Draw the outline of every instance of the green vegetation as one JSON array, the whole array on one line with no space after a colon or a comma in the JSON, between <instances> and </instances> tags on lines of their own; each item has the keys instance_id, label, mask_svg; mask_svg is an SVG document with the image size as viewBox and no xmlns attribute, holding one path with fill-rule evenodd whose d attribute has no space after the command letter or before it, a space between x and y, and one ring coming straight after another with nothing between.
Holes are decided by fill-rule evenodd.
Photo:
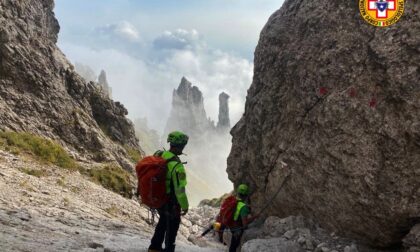
<instances>
[{"instance_id":1,"label":"green vegetation","mask_svg":"<svg viewBox=\"0 0 420 252\"><path fill-rule=\"evenodd\" d=\"M54 164L60 167L69 169L73 169L77 168L77 164L60 145L50 140L37 136L33 135L29 133L19 132L8 132L0 131L0 146L3 146L5 150L17 154L24 152L31 154L37 157L42 161Z\"/></svg>"},{"instance_id":2,"label":"green vegetation","mask_svg":"<svg viewBox=\"0 0 420 252\"><path fill-rule=\"evenodd\" d=\"M133 163L137 163L142 157L142 156L141 152L137 149L131 147L125 146L125 148L128 154L130 159Z\"/></svg>"},{"instance_id":3,"label":"green vegetation","mask_svg":"<svg viewBox=\"0 0 420 252\"><path fill-rule=\"evenodd\" d=\"M65 207L68 207L70 203L70 200L66 197L63 198L63 203Z\"/></svg>"},{"instance_id":4,"label":"green vegetation","mask_svg":"<svg viewBox=\"0 0 420 252\"><path fill-rule=\"evenodd\" d=\"M19 184L20 187L25 189L27 191L35 192L35 189L30 185L29 180L22 180Z\"/></svg>"},{"instance_id":5,"label":"green vegetation","mask_svg":"<svg viewBox=\"0 0 420 252\"><path fill-rule=\"evenodd\" d=\"M62 177L57 180L57 184L63 187L65 187L65 182L63 177Z\"/></svg>"},{"instance_id":6,"label":"green vegetation","mask_svg":"<svg viewBox=\"0 0 420 252\"><path fill-rule=\"evenodd\" d=\"M114 165L110 165L102 168L84 169L80 169L81 173L91 178L92 181L101 185L105 188L109 190L113 191L127 198L132 198L132 192L133 188L130 182L130 174L126 171L119 167Z\"/></svg>"},{"instance_id":7,"label":"green vegetation","mask_svg":"<svg viewBox=\"0 0 420 252\"><path fill-rule=\"evenodd\" d=\"M105 209L105 213L106 212L111 215L115 215L114 216L118 214L119 210L115 205L113 205L110 207Z\"/></svg>"},{"instance_id":8,"label":"green vegetation","mask_svg":"<svg viewBox=\"0 0 420 252\"><path fill-rule=\"evenodd\" d=\"M126 171L116 165L109 165L102 168L87 169L79 166L78 165L59 144L44 138L27 133L21 132L8 132L0 131L0 147L15 154L26 153L37 157L40 161L54 164L60 167L76 171L77 170L83 175L88 177L92 181L101 185L105 188L128 198L132 198L132 192L133 188L130 182L130 174ZM48 174L47 170L38 170L26 168L22 168L21 171L25 173L39 178ZM125 147L132 161L137 162L141 157L140 151L133 148ZM65 183L64 178L57 179L57 184L64 187ZM70 188L74 193L78 192L80 188ZM25 187L25 184L20 185Z\"/></svg>"},{"instance_id":9,"label":"green vegetation","mask_svg":"<svg viewBox=\"0 0 420 252\"><path fill-rule=\"evenodd\" d=\"M39 178L47 175L47 171L45 170L40 170L24 168L21 168L20 171L29 175L34 176Z\"/></svg>"},{"instance_id":10,"label":"green vegetation","mask_svg":"<svg viewBox=\"0 0 420 252\"><path fill-rule=\"evenodd\" d=\"M76 194L80 192L81 190L81 189L75 186L71 186L70 189L71 192Z\"/></svg>"},{"instance_id":11,"label":"green vegetation","mask_svg":"<svg viewBox=\"0 0 420 252\"><path fill-rule=\"evenodd\" d=\"M111 136L108 126L106 124L98 122L98 125L103 132L106 136L111 137Z\"/></svg>"}]
</instances>

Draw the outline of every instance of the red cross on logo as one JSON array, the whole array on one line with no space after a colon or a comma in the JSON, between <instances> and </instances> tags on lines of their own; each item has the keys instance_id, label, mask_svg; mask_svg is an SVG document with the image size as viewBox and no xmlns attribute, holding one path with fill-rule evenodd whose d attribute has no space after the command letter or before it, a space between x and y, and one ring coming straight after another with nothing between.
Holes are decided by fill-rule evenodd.
<instances>
[{"instance_id":1,"label":"red cross on logo","mask_svg":"<svg viewBox=\"0 0 420 252\"><path fill-rule=\"evenodd\" d=\"M368 10L372 11L376 11L376 18L381 18L385 19L388 18L388 11L391 10L393 11L396 10L396 0L387 0L383 1L375 0L368 0ZM383 9L379 8L378 7L379 4L385 4L386 6L387 7Z\"/></svg>"}]
</instances>

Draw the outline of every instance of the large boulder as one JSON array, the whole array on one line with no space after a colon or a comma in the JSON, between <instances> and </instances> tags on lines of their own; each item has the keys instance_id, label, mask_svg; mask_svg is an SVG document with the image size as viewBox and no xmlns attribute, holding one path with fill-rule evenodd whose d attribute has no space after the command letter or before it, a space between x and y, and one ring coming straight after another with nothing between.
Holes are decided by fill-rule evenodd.
<instances>
[{"instance_id":1,"label":"large boulder","mask_svg":"<svg viewBox=\"0 0 420 252\"><path fill-rule=\"evenodd\" d=\"M59 29L59 25L53 13L54 0L33 1L29 0L16 1L8 0L0 0L0 130L27 131L53 139L59 142L69 150L82 159L94 159L98 161L117 161L128 170L132 167L127 158L127 149L140 151L138 141L135 136L133 124L126 118L127 111L122 104L113 101L93 82L88 83L75 72L73 67L56 45Z\"/></svg>"},{"instance_id":2,"label":"large boulder","mask_svg":"<svg viewBox=\"0 0 420 252\"><path fill-rule=\"evenodd\" d=\"M410 252L420 252L420 224L418 224L412 228L409 234L405 237L403 241L405 246L408 250Z\"/></svg>"},{"instance_id":3,"label":"large boulder","mask_svg":"<svg viewBox=\"0 0 420 252\"><path fill-rule=\"evenodd\" d=\"M291 241L289 241L283 238L273 238L269 239L257 239L251 240L247 242L242 246L241 251L246 252L262 251L267 252L305 252L305 250L298 245L298 244Z\"/></svg>"},{"instance_id":4,"label":"large boulder","mask_svg":"<svg viewBox=\"0 0 420 252\"><path fill-rule=\"evenodd\" d=\"M402 237L409 231L415 218L420 216L420 44L420 1L406 1L405 14L399 22L387 28L380 28L369 25L359 15L358 1L287 0L281 9L272 15L263 30L255 54L254 78L247 97L245 114L231 132L233 136L233 145L228 161L229 178L237 184L245 182L250 184L253 189L251 200L254 208L260 209L279 191L265 213L278 216L301 215L313 219L332 231L356 238L376 246L386 247L401 242ZM278 189L288 175L283 187Z\"/></svg>"}]
</instances>

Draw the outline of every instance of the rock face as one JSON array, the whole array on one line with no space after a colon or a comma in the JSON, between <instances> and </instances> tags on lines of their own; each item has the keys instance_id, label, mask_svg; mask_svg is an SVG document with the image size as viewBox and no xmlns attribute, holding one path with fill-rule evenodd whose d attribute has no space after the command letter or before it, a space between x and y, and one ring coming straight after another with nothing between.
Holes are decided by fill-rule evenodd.
<instances>
[{"instance_id":1,"label":"rock face","mask_svg":"<svg viewBox=\"0 0 420 252\"><path fill-rule=\"evenodd\" d=\"M413 227L409 234L403 239L405 247L408 249L408 252L420 252L420 224L417 224L417 225Z\"/></svg>"},{"instance_id":2,"label":"rock face","mask_svg":"<svg viewBox=\"0 0 420 252\"><path fill-rule=\"evenodd\" d=\"M265 251L263 252L296 251L333 252L388 252L396 250L381 250L373 249L364 245L360 244L352 240L340 237L335 233L330 233L323 229L316 223L311 220L303 218L302 216L289 216L283 219L273 216L269 216L261 226L253 224L244 233L242 243L242 251Z\"/></svg>"},{"instance_id":3,"label":"rock face","mask_svg":"<svg viewBox=\"0 0 420 252\"><path fill-rule=\"evenodd\" d=\"M202 93L197 86L193 86L185 77L183 77L179 86L173 93L172 109L165 131L167 133L174 130L180 130L187 133L195 138L200 136L202 133L214 128L214 123L208 119L204 107L204 99Z\"/></svg>"},{"instance_id":4,"label":"rock face","mask_svg":"<svg viewBox=\"0 0 420 252\"><path fill-rule=\"evenodd\" d=\"M110 97L112 97L112 91L107 79L106 74L107 73L103 70L101 70L100 75L98 77L98 83L102 88L105 93Z\"/></svg>"},{"instance_id":5,"label":"rock face","mask_svg":"<svg viewBox=\"0 0 420 252\"><path fill-rule=\"evenodd\" d=\"M388 28L380 29L369 25L359 16L358 1L287 0L281 9L272 15L263 30L255 54L255 70L253 82L248 94L245 114L231 132L233 136L233 146L228 161L229 178L237 184L244 182L249 183L253 189L252 206L260 209L278 189L285 176L291 175L266 213L281 216L301 214L311 218L330 230L362 240L376 246L384 247L400 242L403 236L408 233L413 224L412 220L420 215L420 83L420 51L419 46L420 20L418 14L420 1L406 1L405 15L398 23Z\"/></svg>"},{"instance_id":6,"label":"rock face","mask_svg":"<svg viewBox=\"0 0 420 252\"><path fill-rule=\"evenodd\" d=\"M76 72L56 45L59 29L59 25L54 16L53 10L54 4L53 0L37 1L22 0L18 1L0 0L0 128L18 131L27 131L48 137L60 142L68 149L76 153L80 154L80 158L93 158L98 161L117 161L122 165L129 168L125 150L121 145L133 148L139 149L138 142L135 136L132 123L126 119L127 111L122 104L114 102L93 83L86 83Z\"/></svg>"},{"instance_id":7,"label":"rock face","mask_svg":"<svg viewBox=\"0 0 420 252\"><path fill-rule=\"evenodd\" d=\"M181 159L188 162L186 166L188 177L189 175L187 193L189 193L189 199L193 205L197 204L204 198L214 198L232 190L230 181L226 177L225 169L226 167L226 160L230 147L230 142L229 129L218 130L214 123L207 115L204 106L204 98L202 93L197 86L193 86L184 76L179 86L173 93L172 109L166 126L164 135L162 136L163 142L166 138L168 133L175 130L180 130L188 134L190 138L189 142L184 151L187 155ZM218 115L225 120L218 124L226 126L226 122L229 122L228 113L228 100L224 98L222 111L227 112L223 115ZM222 96L228 96L227 94Z\"/></svg>"},{"instance_id":8,"label":"rock face","mask_svg":"<svg viewBox=\"0 0 420 252\"><path fill-rule=\"evenodd\" d=\"M223 92L219 95L219 111L217 128L223 131L232 129L231 128L229 114L229 108L228 99L230 98L229 95Z\"/></svg>"},{"instance_id":9,"label":"rock face","mask_svg":"<svg viewBox=\"0 0 420 252\"><path fill-rule=\"evenodd\" d=\"M139 204L138 200L125 198L108 190L89 180L78 172L72 172L39 162L27 156L17 156L0 150L0 237L1 251L80 251L84 252L101 251L127 252L132 251L147 251L154 229L150 222L151 218L148 209ZM198 225L208 225L209 218L213 217L211 213L216 214L209 208L193 209L184 217L177 238L177 250L185 252L215 252L224 250L213 248L200 248L192 245L186 240L192 235L197 236L202 229ZM43 171L44 175L39 177L33 176L23 172L23 168ZM210 242L206 242L207 247L211 246Z\"/></svg>"}]
</instances>

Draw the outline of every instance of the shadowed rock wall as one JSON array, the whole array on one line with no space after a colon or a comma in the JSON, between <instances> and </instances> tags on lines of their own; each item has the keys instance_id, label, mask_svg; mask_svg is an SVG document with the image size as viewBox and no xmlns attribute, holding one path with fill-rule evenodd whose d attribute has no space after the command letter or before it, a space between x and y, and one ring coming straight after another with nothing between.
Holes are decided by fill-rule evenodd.
<instances>
[{"instance_id":1,"label":"shadowed rock wall","mask_svg":"<svg viewBox=\"0 0 420 252\"><path fill-rule=\"evenodd\" d=\"M420 36L420 1L406 1L405 14L398 23L388 28L377 28L366 23L359 15L358 1L287 0L281 9L272 15L262 32L255 53L254 79L247 97L245 114L231 132L233 136L233 145L228 161L229 178L237 185L242 182L248 182L253 190L252 203L254 208L261 208L274 193L285 176L290 173L290 177L278 196L270 206L267 213L282 216L301 214L315 220L331 230L363 240L377 246L387 246L400 242L402 237L410 230L420 213Z\"/></svg>"},{"instance_id":2,"label":"shadowed rock wall","mask_svg":"<svg viewBox=\"0 0 420 252\"><path fill-rule=\"evenodd\" d=\"M126 158L127 154L122 145L132 148L139 149L138 141L135 136L132 123L126 119L127 111L119 102L115 103L93 83L87 83L76 73L71 65L56 45L59 29L59 25L53 13L54 0L35 1L25 0L20 1L0 0L0 128L18 131L28 131L54 139L62 144L80 158L94 159L98 161L117 161L127 169L131 169L131 165Z\"/></svg>"}]
</instances>

